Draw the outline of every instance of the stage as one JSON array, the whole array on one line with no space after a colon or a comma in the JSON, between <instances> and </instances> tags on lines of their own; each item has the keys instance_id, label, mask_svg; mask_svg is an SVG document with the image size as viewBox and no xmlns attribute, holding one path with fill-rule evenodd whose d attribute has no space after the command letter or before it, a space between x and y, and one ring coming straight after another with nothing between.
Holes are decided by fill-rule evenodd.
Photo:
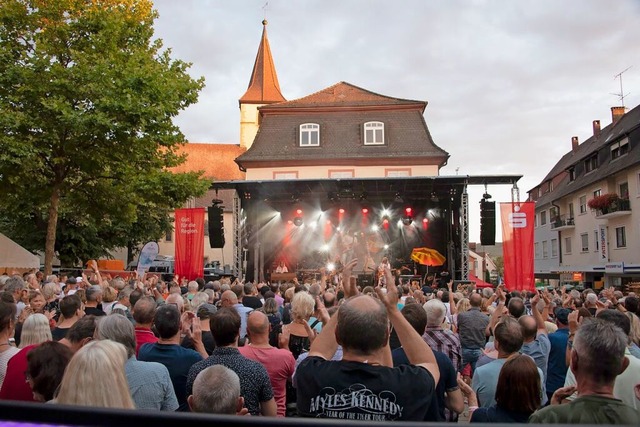
<instances>
[{"instance_id":1,"label":"stage","mask_svg":"<svg viewBox=\"0 0 640 427\"><path fill-rule=\"evenodd\" d=\"M521 175L489 175L485 176L458 176L330 179L304 180L242 181L215 182L210 187L215 190L236 190L233 204L234 270L237 276L249 281L263 281L268 279L278 263L283 261L292 272L337 268L352 258L359 259L353 274L362 275L374 274L382 258L386 256L393 267L411 275L420 276L447 270L458 280L468 280L469 204L467 189L468 185L510 185L515 187ZM437 250L447 259L440 267L428 267L411 262L409 255L415 247L426 247Z\"/></svg>"}]
</instances>

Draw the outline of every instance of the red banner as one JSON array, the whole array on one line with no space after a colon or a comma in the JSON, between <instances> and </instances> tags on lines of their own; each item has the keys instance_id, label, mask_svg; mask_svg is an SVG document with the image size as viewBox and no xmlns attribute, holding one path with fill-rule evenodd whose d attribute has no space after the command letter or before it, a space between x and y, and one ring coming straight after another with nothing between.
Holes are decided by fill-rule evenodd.
<instances>
[{"instance_id":1,"label":"red banner","mask_svg":"<svg viewBox=\"0 0 640 427\"><path fill-rule=\"evenodd\" d=\"M503 240L504 280L507 289L514 290L535 291L534 266L534 224L535 202L525 202L523 203L500 203Z\"/></svg>"},{"instance_id":2,"label":"red banner","mask_svg":"<svg viewBox=\"0 0 640 427\"><path fill-rule=\"evenodd\" d=\"M205 208L189 208L175 210L175 274L191 280L204 276L204 230Z\"/></svg>"}]
</instances>

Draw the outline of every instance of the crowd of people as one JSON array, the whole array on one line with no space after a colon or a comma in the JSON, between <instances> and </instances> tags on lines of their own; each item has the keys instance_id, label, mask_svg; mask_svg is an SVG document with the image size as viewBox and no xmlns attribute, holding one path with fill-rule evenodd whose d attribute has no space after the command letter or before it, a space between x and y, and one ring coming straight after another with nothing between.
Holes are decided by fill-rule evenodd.
<instances>
[{"instance_id":1,"label":"crowd of people","mask_svg":"<svg viewBox=\"0 0 640 427\"><path fill-rule=\"evenodd\" d=\"M360 287L352 274L357 259L345 264L337 280L313 279L306 283L243 283L236 281L175 280L166 282L153 275L140 279L103 277L94 263L90 275L71 277L33 273L0 277L0 399L115 408L279 417L294 416L373 421L399 420L457 422L461 414L472 422L493 422L640 425L640 301L636 295L609 288L596 292L559 289L530 292L507 291L502 285L493 290L454 289L452 280L443 287L400 283L387 266L377 287Z\"/></svg>"}]
</instances>

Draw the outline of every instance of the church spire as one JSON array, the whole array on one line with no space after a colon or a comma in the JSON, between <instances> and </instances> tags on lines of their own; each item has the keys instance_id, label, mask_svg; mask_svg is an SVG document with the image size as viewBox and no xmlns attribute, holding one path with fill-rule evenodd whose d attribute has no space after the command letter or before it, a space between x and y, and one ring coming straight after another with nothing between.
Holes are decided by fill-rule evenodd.
<instances>
[{"instance_id":1,"label":"church spire","mask_svg":"<svg viewBox=\"0 0 640 427\"><path fill-rule=\"evenodd\" d=\"M240 104L246 103L257 104L267 104L286 101L281 93L267 35L266 27L268 23L266 19L262 21L263 27L263 32L259 48L257 54L248 88L244 95L240 99Z\"/></svg>"}]
</instances>

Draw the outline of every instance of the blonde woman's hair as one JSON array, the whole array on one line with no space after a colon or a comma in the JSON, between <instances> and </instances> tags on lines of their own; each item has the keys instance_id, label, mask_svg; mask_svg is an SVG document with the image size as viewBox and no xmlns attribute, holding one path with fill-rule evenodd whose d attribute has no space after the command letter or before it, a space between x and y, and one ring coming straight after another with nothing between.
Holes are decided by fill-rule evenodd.
<instances>
[{"instance_id":1,"label":"blonde woman's hair","mask_svg":"<svg viewBox=\"0 0 640 427\"><path fill-rule=\"evenodd\" d=\"M45 315L38 313L30 315L24 322L20 338L20 349L30 345L40 344L44 342L52 340L52 336L49 321Z\"/></svg>"},{"instance_id":2,"label":"blonde woman's hair","mask_svg":"<svg viewBox=\"0 0 640 427\"><path fill-rule=\"evenodd\" d=\"M108 286L104 288L103 295L103 302L109 303L110 302L114 302L117 298L118 291L117 293L117 291L114 287Z\"/></svg>"},{"instance_id":3,"label":"blonde woman's hair","mask_svg":"<svg viewBox=\"0 0 640 427\"><path fill-rule=\"evenodd\" d=\"M62 404L112 408L135 409L130 393L125 373L125 364L127 360L127 351L123 345L110 340L100 340L91 342L83 347L73 356L64 373L57 398L57 403ZM95 381L95 378L100 378L100 381Z\"/></svg>"},{"instance_id":4,"label":"blonde woman's hair","mask_svg":"<svg viewBox=\"0 0 640 427\"><path fill-rule=\"evenodd\" d=\"M42 288L42 294L46 301L56 296L56 293L58 286L56 283L50 282L51 283L46 283Z\"/></svg>"},{"instance_id":5,"label":"blonde woman's hair","mask_svg":"<svg viewBox=\"0 0 640 427\"><path fill-rule=\"evenodd\" d=\"M293 320L308 320L314 312L314 308L315 302L313 297L309 293L305 291L301 291L294 295L291 301L291 313Z\"/></svg>"},{"instance_id":6,"label":"blonde woman's hair","mask_svg":"<svg viewBox=\"0 0 640 427\"><path fill-rule=\"evenodd\" d=\"M471 308L469 299L467 298L462 298L458 303L456 307L457 307L457 311L458 313L467 311Z\"/></svg>"}]
</instances>

